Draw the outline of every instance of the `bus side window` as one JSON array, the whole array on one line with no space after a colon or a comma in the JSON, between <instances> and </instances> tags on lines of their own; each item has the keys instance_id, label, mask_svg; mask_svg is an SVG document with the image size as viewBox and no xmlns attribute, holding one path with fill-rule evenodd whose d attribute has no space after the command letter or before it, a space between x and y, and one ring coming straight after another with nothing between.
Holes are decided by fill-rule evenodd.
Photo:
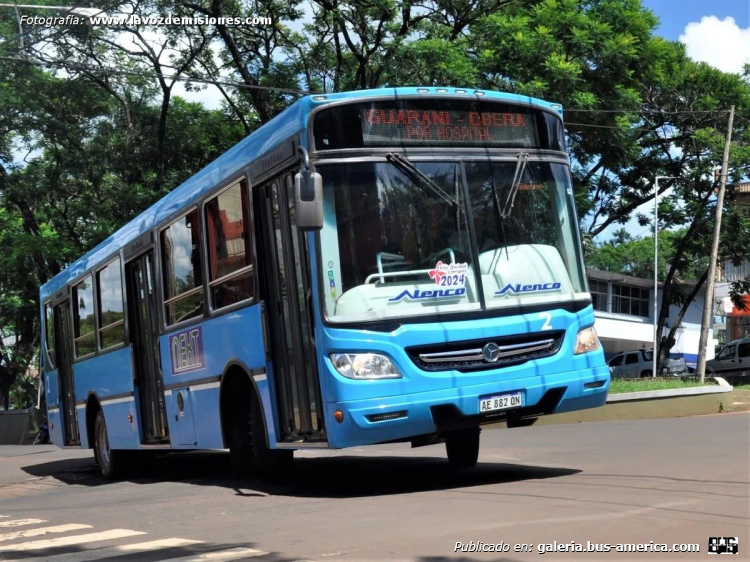
<instances>
[{"instance_id":1,"label":"bus side window","mask_svg":"<svg viewBox=\"0 0 750 562\"><path fill-rule=\"evenodd\" d=\"M56 367L56 363L54 345L55 347L54 320L54 315L53 310L49 305L45 305L45 331L47 354L47 370L54 370Z\"/></svg>"},{"instance_id":2,"label":"bus side window","mask_svg":"<svg viewBox=\"0 0 750 562\"><path fill-rule=\"evenodd\" d=\"M164 295L166 324L170 325L202 315L204 311L203 277L201 265L199 211L195 209L173 223L161 232L161 246L163 262Z\"/></svg>"},{"instance_id":3,"label":"bus side window","mask_svg":"<svg viewBox=\"0 0 750 562\"><path fill-rule=\"evenodd\" d=\"M210 296L213 309L218 309L255 297L255 275L253 266L252 237L249 216L249 201L246 181L242 180L207 202L205 208L208 252Z\"/></svg>"},{"instance_id":4,"label":"bus side window","mask_svg":"<svg viewBox=\"0 0 750 562\"><path fill-rule=\"evenodd\" d=\"M100 321L99 338L99 349L105 349L123 343L124 339L124 319L120 262L118 257L97 273L98 312Z\"/></svg>"},{"instance_id":5,"label":"bus side window","mask_svg":"<svg viewBox=\"0 0 750 562\"><path fill-rule=\"evenodd\" d=\"M95 318L93 296L93 288L91 276L87 276L84 280L73 287L73 305L75 353L76 357L80 357L94 353L96 351L95 328Z\"/></svg>"}]
</instances>

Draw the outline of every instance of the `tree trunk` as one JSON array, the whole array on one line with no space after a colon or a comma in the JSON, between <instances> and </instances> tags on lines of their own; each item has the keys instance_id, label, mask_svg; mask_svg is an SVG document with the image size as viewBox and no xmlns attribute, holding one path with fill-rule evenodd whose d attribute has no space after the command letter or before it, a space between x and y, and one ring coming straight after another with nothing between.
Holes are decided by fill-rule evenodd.
<instances>
[{"instance_id":1,"label":"tree trunk","mask_svg":"<svg viewBox=\"0 0 750 562\"><path fill-rule=\"evenodd\" d=\"M674 339L676 332L680 325L685 314L703 285L707 279L708 274L708 270L706 270L696 283L696 284L692 290L688 295L672 325L666 340L667 344L660 347L658 361L658 365L663 364L666 360L668 354L674 344L670 344L669 342L674 342Z\"/></svg>"}]
</instances>

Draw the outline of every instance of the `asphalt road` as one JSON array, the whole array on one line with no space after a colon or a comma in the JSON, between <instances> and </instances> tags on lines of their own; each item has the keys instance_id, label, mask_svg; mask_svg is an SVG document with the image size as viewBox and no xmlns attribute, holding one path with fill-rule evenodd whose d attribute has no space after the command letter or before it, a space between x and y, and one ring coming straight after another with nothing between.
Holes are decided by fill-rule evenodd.
<instances>
[{"instance_id":1,"label":"asphalt road","mask_svg":"<svg viewBox=\"0 0 750 562\"><path fill-rule=\"evenodd\" d=\"M97 476L90 452L49 447L0 447L0 559L48 560L71 562L114 558L117 562L169 560L421 560L498 560L717 559L707 551L709 536L738 537L739 556L728 559L747 559L750 551L750 415L744 413L688 418L483 430L479 465L469 471L454 472L448 467L442 445L412 449L403 444L331 452L298 452L293 474L285 482L236 481L226 477L228 462L226 453L178 454L159 459L152 475L108 484ZM668 545L698 544L700 553L615 553L616 544ZM508 553L455 552L456 542L509 545ZM539 545L556 546L611 545L611 552L539 552ZM531 553L514 552L516 545L531 545Z\"/></svg>"}]
</instances>

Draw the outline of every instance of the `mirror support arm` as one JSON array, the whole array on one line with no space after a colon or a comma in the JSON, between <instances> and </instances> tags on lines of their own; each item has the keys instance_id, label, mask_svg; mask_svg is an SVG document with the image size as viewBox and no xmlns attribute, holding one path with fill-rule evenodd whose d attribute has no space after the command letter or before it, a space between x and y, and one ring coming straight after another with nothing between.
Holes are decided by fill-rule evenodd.
<instances>
[{"instance_id":1,"label":"mirror support arm","mask_svg":"<svg viewBox=\"0 0 750 562\"><path fill-rule=\"evenodd\" d=\"M309 170L310 166L309 156L308 152L305 147L300 145L298 148L299 153L302 161L303 171Z\"/></svg>"}]
</instances>

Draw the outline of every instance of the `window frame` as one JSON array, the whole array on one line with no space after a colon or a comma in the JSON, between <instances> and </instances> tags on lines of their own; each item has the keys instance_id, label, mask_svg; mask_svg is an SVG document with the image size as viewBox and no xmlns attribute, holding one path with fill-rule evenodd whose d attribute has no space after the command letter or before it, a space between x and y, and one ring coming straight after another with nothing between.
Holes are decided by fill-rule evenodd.
<instances>
[{"instance_id":1,"label":"window frame","mask_svg":"<svg viewBox=\"0 0 750 562\"><path fill-rule=\"evenodd\" d=\"M159 314L161 322L162 333L166 333L184 325L206 318L208 312L207 299L207 287L205 271L207 267L207 256L205 250L205 236L201 208L197 203L189 206L168 220L161 226L157 228L157 234L155 243L158 253L155 257L157 258L155 278L158 274L158 278L154 280L155 284L160 285L158 300L161 306ZM194 212L198 213L199 234L200 238L199 242L200 262L202 273L201 283L193 288L178 295L173 296L167 299L165 292L167 280L164 269L164 253L162 245L162 234L176 223ZM203 293L204 310L202 314L173 323L168 323L168 316L167 307L171 304L180 300L199 293Z\"/></svg>"},{"instance_id":2,"label":"window frame","mask_svg":"<svg viewBox=\"0 0 750 562\"><path fill-rule=\"evenodd\" d=\"M720 360L724 360L733 359L736 357L736 344L729 344L719 353L716 359Z\"/></svg>"},{"instance_id":3,"label":"window frame","mask_svg":"<svg viewBox=\"0 0 750 562\"><path fill-rule=\"evenodd\" d=\"M633 365L641 363L640 352L636 351L637 352L628 352L625 356L625 360L623 364L623 365L627 366L628 365ZM632 357L636 358L633 362L628 360Z\"/></svg>"},{"instance_id":4,"label":"window frame","mask_svg":"<svg viewBox=\"0 0 750 562\"><path fill-rule=\"evenodd\" d=\"M595 311L604 312L610 312L609 299L609 283L605 281L593 279L588 281L589 285L589 292L592 297L592 305ZM594 294L598 297L603 295L604 303L604 308L597 308ZM600 288L599 285L604 285L604 293L599 290L595 291L593 286Z\"/></svg>"},{"instance_id":5,"label":"window frame","mask_svg":"<svg viewBox=\"0 0 750 562\"><path fill-rule=\"evenodd\" d=\"M612 296L611 303L611 313L621 315L644 319L651 318L652 291L642 287L621 283L611 282L611 292ZM633 302L646 302L646 315L633 314ZM615 302L622 303L623 299L628 301L628 312L621 312L621 306L616 307ZM632 293L628 295L617 294L616 291L624 287ZM634 290L647 295L645 298L631 296Z\"/></svg>"},{"instance_id":6,"label":"window frame","mask_svg":"<svg viewBox=\"0 0 750 562\"><path fill-rule=\"evenodd\" d=\"M95 299L96 331L97 348L98 352L106 352L118 349L124 346L127 339L126 328L127 304L125 296L126 290L123 278L124 265L119 252L93 271ZM122 320L117 321L104 326L102 325L100 293L99 286L99 274L110 265L119 259L120 265L118 272L120 281L120 298L123 308L122 312L123 316ZM101 336L103 332L120 325L123 325L123 332L122 341L117 344L105 347L101 346Z\"/></svg>"},{"instance_id":7,"label":"window frame","mask_svg":"<svg viewBox=\"0 0 750 562\"><path fill-rule=\"evenodd\" d=\"M43 305L44 333L44 342L45 352L44 357L45 361L46 371L53 371L57 370L56 346L55 338L56 336L54 317L54 308L52 300L47 300ZM51 320L52 338L52 348L48 338ZM46 314L49 310L51 318Z\"/></svg>"},{"instance_id":8,"label":"window frame","mask_svg":"<svg viewBox=\"0 0 750 562\"><path fill-rule=\"evenodd\" d=\"M97 296L94 279L94 271L89 271L70 284L71 303L70 310L72 317L72 324L73 342L72 357L74 361L90 358L97 355L98 349L97 341L99 321L97 315ZM91 281L92 303L94 307L93 311L94 317L94 328L92 332L82 335L76 336L77 327L76 322L77 316L80 324L80 317L77 311L78 303L77 292L77 286L85 282L88 277ZM92 334L94 337L94 350L83 355L79 355L77 346L78 342L90 337Z\"/></svg>"},{"instance_id":9,"label":"window frame","mask_svg":"<svg viewBox=\"0 0 750 562\"><path fill-rule=\"evenodd\" d=\"M625 355L624 353L619 353L610 359L608 363L608 366L613 367L619 367L623 366L624 359ZM616 359L620 359L620 362L617 364L613 364L613 363Z\"/></svg>"},{"instance_id":10,"label":"window frame","mask_svg":"<svg viewBox=\"0 0 750 562\"><path fill-rule=\"evenodd\" d=\"M221 187L212 191L203 198L200 211L201 219L201 227L204 233L202 242L203 260L206 266L206 274L204 278L204 284L207 288L206 301L208 314L212 316L256 303L259 299L258 292L258 277L255 226L251 184L248 177L243 174ZM252 263L239 269L215 279L211 279L210 263L211 257L207 228L208 215L207 210L207 205L229 190L237 186L241 189L243 180L245 184L245 190L248 206L247 213L248 223L246 231L251 239L245 244L245 252L251 251ZM221 307L215 307L212 296L212 288L235 277L240 276L248 271L252 271L252 278L254 293L252 297Z\"/></svg>"}]
</instances>

